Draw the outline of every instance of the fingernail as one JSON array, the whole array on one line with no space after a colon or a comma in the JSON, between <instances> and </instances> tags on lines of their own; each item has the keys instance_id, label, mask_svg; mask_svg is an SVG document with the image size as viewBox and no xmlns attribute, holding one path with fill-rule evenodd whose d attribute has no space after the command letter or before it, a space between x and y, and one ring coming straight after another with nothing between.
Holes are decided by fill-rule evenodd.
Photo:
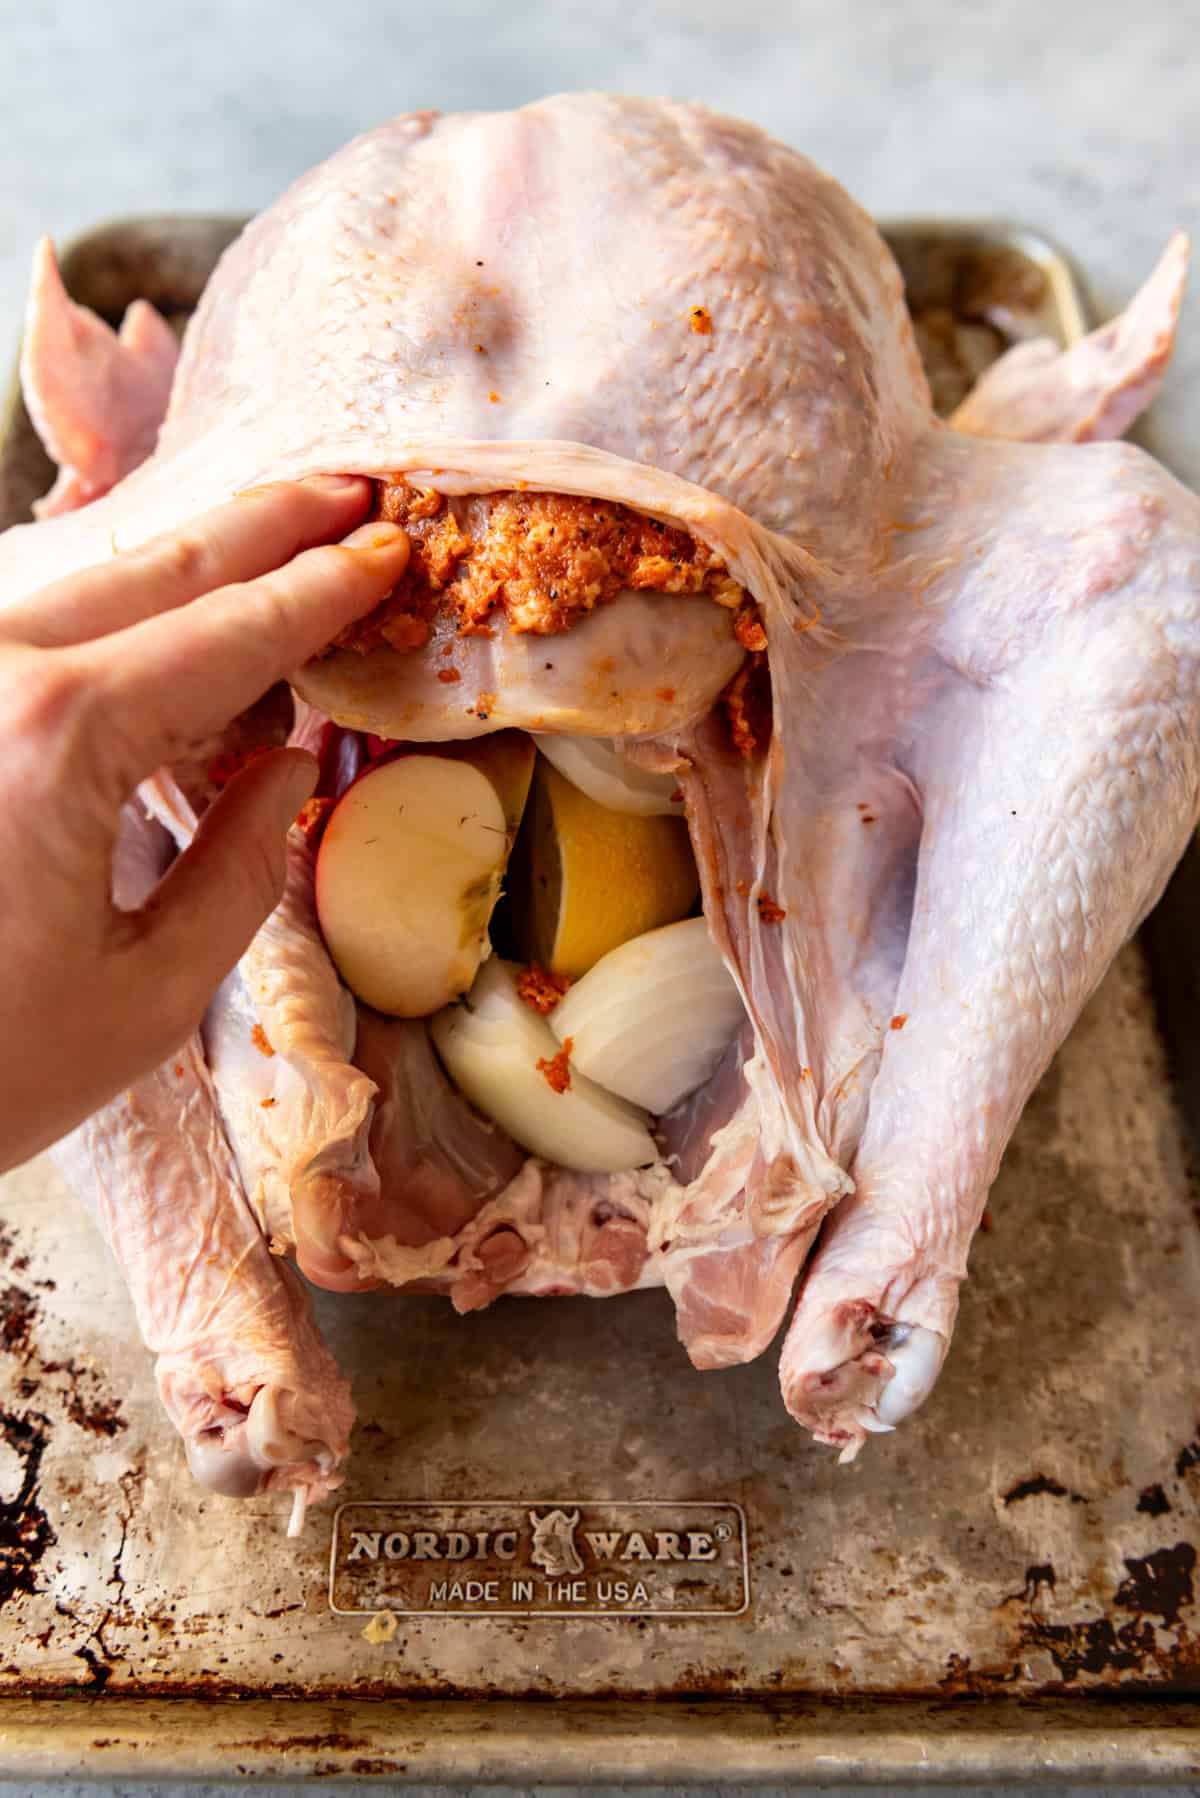
<instances>
[{"instance_id":1,"label":"fingernail","mask_svg":"<svg viewBox=\"0 0 1200 1798\"><path fill-rule=\"evenodd\" d=\"M301 484L320 492L332 494L343 493L362 486L366 477L357 475L325 473L306 477Z\"/></svg>"},{"instance_id":2,"label":"fingernail","mask_svg":"<svg viewBox=\"0 0 1200 1798\"><path fill-rule=\"evenodd\" d=\"M354 549L380 550L391 549L406 539L406 533L397 525L379 520L363 524L343 540L343 547Z\"/></svg>"}]
</instances>

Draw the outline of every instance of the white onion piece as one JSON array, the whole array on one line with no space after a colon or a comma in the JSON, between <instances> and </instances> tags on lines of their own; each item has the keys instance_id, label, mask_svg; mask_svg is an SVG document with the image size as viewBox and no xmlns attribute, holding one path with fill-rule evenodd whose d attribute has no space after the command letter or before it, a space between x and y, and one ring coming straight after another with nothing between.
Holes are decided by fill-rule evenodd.
<instances>
[{"instance_id":1,"label":"white onion piece","mask_svg":"<svg viewBox=\"0 0 1200 1798\"><path fill-rule=\"evenodd\" d=\"M649 815L684 815L683 797L671 798L680 791L677 777L643 770L614 747L613 739L594 737L535 735L536 746L563 777L597 803L613 811Z\"/></svg>"},{"instance_id":2,"label":"white onion piece","mask_svg":"<svg viewBox=\"0 0 1200 1798\"><path fill-rule=\"evenodd\" d=\"M429 1021L430 1035L448 1073L467 1098L529 1151L563 1167L588 1172L617 1172L654 1163L659 1154L644 1113L602 1089L570 1066L570 1087L556 1093L536 1063L556 1058L561 1045L546 1021L518 996L515 966L494 957L484 964L465 1000L448 1006Z\"/></svg>"},{"instance_id":3,"label":"white onion piece","mask_svg":"<svg viewBox=\"0 0 1200 1798\"><path fill-rule=\"evenodd\" d=\"M602 1086L659 1116L707 1081L746 1015L738 989L713 944L703 917L678 922L640 935L608 953L569 989L547 1019L558 1039L572 1038L572 1065Z\"/></svg>"}]
</instances>

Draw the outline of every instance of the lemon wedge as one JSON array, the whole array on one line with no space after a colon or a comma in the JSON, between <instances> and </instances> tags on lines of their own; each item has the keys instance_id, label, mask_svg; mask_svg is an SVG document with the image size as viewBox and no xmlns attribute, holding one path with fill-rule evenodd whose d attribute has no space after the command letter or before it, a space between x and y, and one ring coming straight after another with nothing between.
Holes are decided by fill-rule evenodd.
<instances>
[{"instance_id":1,"label":"lemon wedge","mask_svg":"<svg viewBox=\"0 0 1200 1798\"><path fill-rule=\"evenodd\" d=\"M523 957L555 973L578 978L610 951L634 937L687 916L697 898L698 877L685 823L679 818L614 811L596 803L539 755L511 871L513 923Z\"/></svg>"}]
</instances>

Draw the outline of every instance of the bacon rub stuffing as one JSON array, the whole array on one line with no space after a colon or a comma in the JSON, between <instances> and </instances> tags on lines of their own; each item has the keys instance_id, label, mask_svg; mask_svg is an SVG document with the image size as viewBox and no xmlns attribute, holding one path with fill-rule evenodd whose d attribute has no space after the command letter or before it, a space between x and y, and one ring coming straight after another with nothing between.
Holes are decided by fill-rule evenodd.
<instances>
[{"instance_id":1,"label":"bacon rub stuffing","mask_svg":"<svg viewBox=\"0 0 1200 1798\"><path fill-rule=\"evenodd\" d=\"M314 796L304 803L295 821L295 827L300 831L311 848L315 851L319 844L326 825L336 803L331 797L318 797Z\"/></svg>"},{"instance_id":2,"label":"bacon rub stuffing","mask_svg":"<svg viewBox=\"0 0 1200 1798\"><path fill-rule=\"evenodd\" d=\"M434 617L447 606L458 616L460 634L489 634L494 615L519 632L553 635L626 589L702 595L730 609L742 608L747 597L715 554L686 533L618 504L579 496L514 491L452 499L401 479L379 487L375 515L404 527L413 547L407 571L394 593L368 617L347 628L331 646L365 652L387 645L404 653L425 647Z\"/></svg>"},{"instance_id":3,"label":"bacon rub stuffing","mask_svg":"<svg viewBox=\"0 0 1200 1798\"><path fill-rule=\"evenodd\" d=\"M541 1015L546 1015L556 1006L571 984L569 976L553 974L536 965L531 965L523 969L517 980L518 995L530 1008Z\"/></svg>"},{"instance_id":4,"label":"bacon rub stuffing","mask_svg":"<svg viewBox=\"0 0 1200 1798\"><path fill-rule=\"evenodd\" d=\"M560 1095L569 1090L571 1085L569 1058L574 1046L572 1038L568 1037L563 1040L562 1047L556 1055L550 1058L539 1058L536 1064L537 1070L542 1073L552 1091Z\"/></svg>"},{"instance_id":5,"label":"bacon rub stuffing","mask_svg":"<svg viewBox=\"0 0 1200 1798\"><path fill-rule=\"evenodd\" d=\"M732 743L741 756L748 760L766 749L770 739L772 724L771 688L767 657L763 651L751 652L744 664L725 689L721 700Z\"/></svg>"}]
</instances>

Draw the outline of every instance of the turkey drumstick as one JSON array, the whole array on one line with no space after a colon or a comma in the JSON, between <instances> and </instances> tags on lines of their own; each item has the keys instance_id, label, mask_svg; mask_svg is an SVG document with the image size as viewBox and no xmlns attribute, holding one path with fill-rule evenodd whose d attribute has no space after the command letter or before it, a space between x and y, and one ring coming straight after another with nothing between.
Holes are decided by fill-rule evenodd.
<instances>
[{"instance_id":1,"label":"turkey drumstick","mask_svg":"<svg viewBox=\"0 0 1200 1798\"><path fill-rule=\"evenodd\" d=\"M297 1526L306 1501L339 1485L353 1417L349 1387L318 1333L307 1294L291 1269L271 1254L244 1195L236 1163L226 1141L200 1039L194 1034L170 1061L140 1080L56 1146L55 1162L93 1216L126 1277L143 1340L155 1356L159 1397L183 1440L194 1475L214 1491L232 1496L286 1489L297 1495L292 1517ZM166 835L135 801L125 808L115 861L114 898L126 909L140 903L161 872L169 846Z\"/></svg>"}]
</instances>

